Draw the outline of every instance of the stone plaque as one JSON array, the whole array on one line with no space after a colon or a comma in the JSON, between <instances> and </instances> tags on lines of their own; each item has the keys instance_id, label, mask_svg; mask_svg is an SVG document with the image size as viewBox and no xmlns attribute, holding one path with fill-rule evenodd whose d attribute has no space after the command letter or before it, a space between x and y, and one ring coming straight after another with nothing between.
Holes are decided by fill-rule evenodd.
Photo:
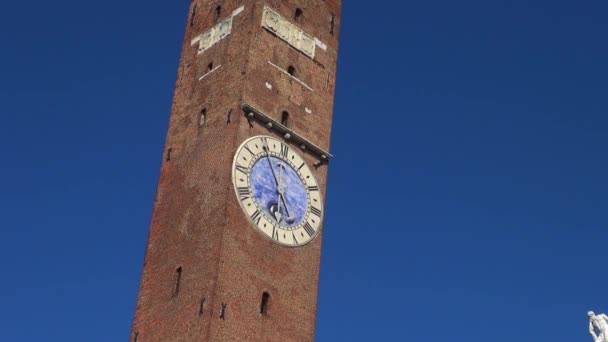
<instances>
[{"instance_id":1,"label":"stone plaque","mask_svg":"<svg viewBox=\"0 0 608 342\"><path fill-rule=\"evenodd\" d=\"M268 7L265 6L262 21L262 26L266 29L285 41L289 44L309 57L314 59L315 55L316 42L315 38L305 32L300 28L290 22L286 19L282 17L279 13Z\"/></svg>"},{"instance_id":2,"label":"stone plaque","mask_svg":"<svg viewBox=\"0 0 608 342\"><path fill-rule=\"evenodd\" d=\"M232 30L233 18L244 10L244 6L241 6L230 15L226 18L207 31L194 38L191 42L191 47L198 43L198 54L202 53L230 34Z\"/></svg>"}]
</instances>

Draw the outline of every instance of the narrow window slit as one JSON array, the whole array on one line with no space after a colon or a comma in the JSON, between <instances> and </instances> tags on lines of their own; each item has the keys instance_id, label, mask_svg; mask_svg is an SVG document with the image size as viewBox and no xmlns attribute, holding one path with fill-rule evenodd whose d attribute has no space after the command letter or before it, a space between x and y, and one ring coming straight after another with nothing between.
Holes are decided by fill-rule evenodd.
<instances>
[{"instance_id":1,"label":"narrow window slit","mask_svg":"<svg viewBox=\"0 0 608 342\"><path fill-rule=\"evenodd\" d=\"M332 14L330 20L330 34L334 35L335 25L335 16L336 15Z\"/></svg>"},{"instance_id":2,"label":"narrow window slit","mask_svg":"<svg viewBox=\"0 0 608 342\"><path fill-rule=\"evenodd\" d=\"M199 123L199 127L201 127L205 125L207 116L207 109L205 108L203 108L200 113Z\"/></svg>"},{"instance_id":3,"label":"narrow window slit","mask_svg":"<svg viewBox=\"0 0 608 342\"><path fill-rule=\"evenodd\" d=\"M267 315L268 309L268 304L270 297L270 296L268 292L264 292L262 296L262 298L260 308L260 314L263 315Z\"/></svg>"},{"instance_id":4,"label":"narrow window slit","mask_svg":"<svg viewBox=\"0 0 608 342\"><path fill-rule=\"evenodd\" d=\"M220 319L224 320L225 318L226 305L225 303L221 303L220 314Z\"/></svg>"},{"instance_id":5,"label":"narrow window slit","mask_svg":"<svg viewBox=\"0 0 608 342\"><path fill-rule=\"evenodd\" d=\"M215 20L218 20L220 18L222 10L222 6L221 5L217 5L217 7L215 9Z\"/></svg>"},{"instance_id":6,"label":"narrow window slit","mask_svg":"<svg viewBox=\"0 0 608 342\"><path fill-rule=\"evenodd\" d=\"M133 342L137 342L138 341L138 337L139 333L138 331L135 331L133 337Z\"/></svg>"},{"instance_id":7,"label":"narrow window slit","mask_svg":"<svg viewBox=\"0 0 608 342\"><path fill-rule=\"evenodd\" d=\"M169 148L167 151L166 157L166 161L170 161L172 156L172 148Z\"/></svg>"},{"instance_id":8,"label":"narrow window slit","mask_svg":"<svg viewBox=\"0 0 608 342\"><path fill-rule=\"evenodd\" d=\"M200 316L202 316L204 312L205 297L202 297L200 302L199 315Z\"/></svg>"},{"instance_id":9,"label":"narrow window slit","mask_svg":"<svg viewBox=\"0 0 608 342\"><path fill-rule=\"evenodd\" d=\"M231 122L232 109L230 109L227 114L227 124L230 124Z\"/></svg>"},{"instance_id":10,"label":"narrow window slit","mask_svg":"<svg viewBox=\"0 0 608 342\"><path fill-rule=\"evenodd\" d=\"M285 126L289 125L288 124L289 118L289 113L287 111L283 111L281 117L281 124Z\"/></svg>"},{"instance_id":11,"label":"narrow window slit","mask_svg":"<svg viewBox=\"0 0 608 342\"><path fill-rule=\"evenodd\" d=\"M210 73L213 69L213 65L214 66L213 62L210 62L208 65L208 70Z\"/></svg>"},{"instance_id":12,"label":"narrow window slit","mask_svg":"<svg viewBox=\"0 0 608 342\"><path fill-rule=\"evenodd\" d=\"M192 10L190 22L190 26L192 27L194 25L196 17L197 8L198 4L195 4Z\"/></svg>"},{"instance_id":13,"label":"narrow window slit","mask_svg":"<svg viewBox=\"0 0 608 342\"><path fill-rule=\"evenodd\" d=\"M177 297L179 293L181 282L182 272L182 268L181 266L176 269L175 287L174 290L173 297Z\"/></svg>"},{"instance_id":14,"label":"narrow window slit","mask_svg":"<svg viewBox=\"0 0 608 342\"><path fill-rule=\"evenodd\" d=\"M289 65L287 71L290 76L294 77L295 75L296 70L294 66L293 65Z\"/></svg>"}]
</instances>

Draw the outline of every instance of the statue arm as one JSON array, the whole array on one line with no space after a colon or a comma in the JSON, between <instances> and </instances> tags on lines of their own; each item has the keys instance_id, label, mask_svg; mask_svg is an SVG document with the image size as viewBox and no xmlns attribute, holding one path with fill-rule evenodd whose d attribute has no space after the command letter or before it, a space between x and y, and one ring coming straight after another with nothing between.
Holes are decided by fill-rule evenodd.
<instances>
[{"instance_id":1,"label":"statue arm","mask_svg":"<svg viewBox=\"0 0 608 342\"><path fill-rule=\"evenodd\" d=\"M595 341L598 341L598 338L594 330L594 327L592 322L589 322L589 333L591 334Z\"/></svg>"}]
</instances>

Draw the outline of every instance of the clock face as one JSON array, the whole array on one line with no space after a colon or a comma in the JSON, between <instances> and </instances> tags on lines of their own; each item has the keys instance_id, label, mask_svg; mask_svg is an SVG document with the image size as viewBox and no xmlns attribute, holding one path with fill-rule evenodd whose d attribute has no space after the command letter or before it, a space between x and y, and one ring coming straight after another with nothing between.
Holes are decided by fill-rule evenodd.
<instances>
[{"instance_id":1,"label":"clock face","mask_svg":"<svg viewBox=\"0 0 608 342\"><path fill-rule=\"evenodd\" d=\"M237 197L245 213L256 228L269 238L278 243L287 246L301 246L311 241L319 232L323 213L321 195L318 185L309 167L300 155L285 142L269 136L257 136L248 139L240 146L235 155L232 173L232 177Z\"/></svg>"}]
</instances>

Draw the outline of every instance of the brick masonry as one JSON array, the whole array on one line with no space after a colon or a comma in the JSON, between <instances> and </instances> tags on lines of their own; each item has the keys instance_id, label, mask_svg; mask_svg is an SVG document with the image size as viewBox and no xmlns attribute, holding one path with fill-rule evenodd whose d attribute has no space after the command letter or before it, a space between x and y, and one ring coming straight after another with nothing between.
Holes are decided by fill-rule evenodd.
<instances>
[{"instance_id":1,"label":"brick masonry","mask_svg":"<svg viewBox=\"0 0 608 342\"><path fill-rule=\"evenodd\" d=\"M272 242L251 226L235 195L231 179L231 170L234 153L243 140L255 135L274 135L271 131L257 124L251 127L240 105L247 103L280 121L282 111L290 112L289 127L323 149L329 150L333 105L341 6L341 0L193 0L190 7L161 168L130 341L313 341L314 337L322 234L309 244L299 248L286 248ZM314 61L261 26L263 6L269 6L328 46L326 50L317 48ZM199 55L191 40L212 27L242 5L245 9L233 18L232 33ZM327 165L312 169L324 195L326 189ZM267 315L260 314L262 295L266 291L270 294ZM309 165L317 163L319 159L300 150ZM182 268L179 291L175 294L176 270ZM294 65L299 82L283 72ZM215 70L199 81L211 62ZM206 110L206 123L200 126L200 114ZM297 22L294 15L298 7L303 11ZM220 318L221 304L225 304L224 319ZM218 17L216 10L218 4L222 8ZM333 15L334 31L330 32Z\"/></svg>"}]
</instances>

